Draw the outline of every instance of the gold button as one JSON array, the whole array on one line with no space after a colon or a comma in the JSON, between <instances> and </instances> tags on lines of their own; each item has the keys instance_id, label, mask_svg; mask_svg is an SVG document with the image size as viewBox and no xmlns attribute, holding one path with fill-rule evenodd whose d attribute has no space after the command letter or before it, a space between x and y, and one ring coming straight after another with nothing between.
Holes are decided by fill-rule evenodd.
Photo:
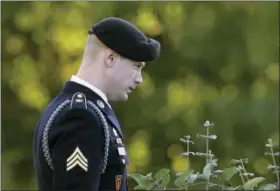
<instances>
[{"instance_id":1,"label":"gold button","mask_svg":"<svg viewBox=\"0 0 280 191\"><path fill-rule=\"evenodd\" d=\"M122 158L122 163L125 164L125 160L123 159Z\"/></svg>"}]
</instances>

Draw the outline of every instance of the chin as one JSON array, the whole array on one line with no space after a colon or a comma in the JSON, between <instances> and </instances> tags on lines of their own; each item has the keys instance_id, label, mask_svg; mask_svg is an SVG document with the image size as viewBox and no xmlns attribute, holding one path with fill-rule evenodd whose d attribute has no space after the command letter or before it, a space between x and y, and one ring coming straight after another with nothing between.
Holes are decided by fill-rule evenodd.
<instances>
[{"instance_id":1,"label":"chin","mask_svg":"<svg viewBox=\"0 0 280 191\"><path fill-rule=\"evenodd\" d=\"M128 100L128 96L129 95L125 94L121 97L123 98L119 101L127 101Z\"/></svg>"},{"instance_id":2,"label":"chin","mask_svg":"<svg viewBox=\"0 0 280 191\"><path fill-rule=\"evenodd\" d=\"M113 98L110 99L113 101L127 101L128 99L128 94L124 94L116 96Z\"/></svg>"}]
</instances>

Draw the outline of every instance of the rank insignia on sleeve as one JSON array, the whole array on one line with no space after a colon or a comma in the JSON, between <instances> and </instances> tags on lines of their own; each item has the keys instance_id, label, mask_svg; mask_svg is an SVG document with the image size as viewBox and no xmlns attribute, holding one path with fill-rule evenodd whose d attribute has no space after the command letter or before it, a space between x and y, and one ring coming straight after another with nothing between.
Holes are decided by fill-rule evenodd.
<instances>
[{"instance_id":1,"label":"rank insignia on sleeve","mask_svg":"<svg viewBox=\"0 0 280 191\"><path fill-rule=\"evenodd\" d=\"M82 153L78 147L77 147L73 153L72 152L71 156L67 158L67 171L69 171L75 167L78 166L84 170L85 171L89 170L88 169L88 161L84 155Z\"/></svg>"},{"instance_id":2,"label":"rank insignia on sleeve","mask_svg":"<svg viewBox=\"0 0 280 191\"><path fill-rule=\"evenodd\" d=\"M116 183L115 181L116 185L116 190L118 191L120 189L122 181L122 175L116 175L116 181L115 179Z\"/></svg>"}]
</instances>

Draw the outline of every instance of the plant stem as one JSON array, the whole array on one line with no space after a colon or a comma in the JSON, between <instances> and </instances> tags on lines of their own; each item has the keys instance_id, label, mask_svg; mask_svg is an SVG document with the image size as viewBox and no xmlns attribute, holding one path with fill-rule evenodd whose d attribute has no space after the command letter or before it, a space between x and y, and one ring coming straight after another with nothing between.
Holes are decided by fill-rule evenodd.
<instances>
[{"instance_id":1,"label":"plant stem","mask_svg":"<svg viewBox=\"0 0 280 191\"><path fill-rule=\"evenodd\" d=\"M238 167L239 174L242 180L243 186L245 183L245 182L241 171Z\"/></svg>"},{"instance_id":2,"label":"plant stem","mask_svg":"<svg viewBox=\"0 0 280 191\"><path fill-rule=\"evenodd\" d=\"M187 147L187 153L188 151L187 160L189 164L189 153L190 155L189 150L189 143L190 143L188 138ZM188 185L186 185L185 188L185 190L188 190Z\"/></svg>"},{"instance_id":3,"label":"plant stem","mask_svg":"<svg viewBox=\"0 0 280 191\"><path fill-rule=\"evenodd\" d=\"M187 151L189 154L189 142L187 142ZM188 156L187 157L188 159Z\"/></svg>"},{"instance_id":4,"label":"plant stem","mask_svg":"<svg viewBox=\"0 0 280 191\"><path fill-rule=\"evenodd\" d=\"M207 127L207 132L206 137L207 135L206 142L206 165L207 165L209 161L208 161L209 147L209 128L211 127ZM208 191L208 185L210 177L209 178L207 181L206 186L206 191Z\"/></svg>"},{"instance_id":5,"label":"plant stem","mask_svg":"<svg viewBox=\"0 0 280 191\"><path fill-rule=\"evenodd\" d=\"M273 161L273 165L276 167L275 157L274 154L273 147L271 146L270 148L272 156ZM276 173L277 180L279 183L279 176L277 172ZM272 145L272 143L270 144Z\"/></svg>"},{"instance_id":6,"label":"plant stem","mask_svg":"<svg viewBox=\"0 0 280 191\"><path fill-rule=\"evenodd\" d=\"M243 168L243 170L247 179L248 182L249 178L248 176L243 162L241 158L240 161Z\"/></svg>"},{"instance_id":7,"label":"plant stem","mask_svg":"<svg viewBox=\"0 0 280 191\"><path fill-rule=\"evenodd\" d=\"M247 181L249 181L249 177L247 173L242 159L240 159L241 164L243 168L243 170L247 179ZM254 190L252 187L252 191ZM243 182L243 184L244 184L244 183Z\"/></svg>"},{"instance_id":8,"label":"plant stem","mask_svg":"<svg viewBox=\"0 0 280 191\"><path fill-rule=\"evenodd\" d=\"M211 127L207 127L207 132L206 137L207 135L206 142L206 165L208 162L208 157L209 143L209 128Z\"/></svg>"}]
</instances>

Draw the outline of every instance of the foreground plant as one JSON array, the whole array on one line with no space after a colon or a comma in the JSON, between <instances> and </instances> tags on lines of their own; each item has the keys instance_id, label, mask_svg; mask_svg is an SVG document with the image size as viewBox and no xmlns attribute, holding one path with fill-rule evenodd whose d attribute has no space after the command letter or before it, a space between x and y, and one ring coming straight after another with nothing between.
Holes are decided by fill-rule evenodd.
<instances>
[{"instance_id":1,"label":"foreground plant","mask_svg":"<svg viewBox=\"0 0 280 191\"><path fill-rule=\"evenodd\" d=\"M271 156L273 164L268 164L268 167L267 167L270 171L271 169L273 174L274 173L276 177L277 181L276 183L272 184L265 184L260 187L259 190L274 190L278 189L279 191L279 182L280 184L279 177L279 165L276 164L276 162L275 157L279 157L280 155L280 153L278 152L274 152L274 149L273 149L277 144L276 140L274 143L272 139L268 139L268 143L265 146L269 148L269 152L265 152L265 156Z\"/></svg>"},{"instance_id":2,"label":"foreground plant","mask_svg":"<svg viewBox=\"0 0 280 191\"><path fill-rule=\"evenodd\" d=\"M206 129L206 134L198 134L197 138L205 140L205 152L195 152L190 150L190 145L195 143L191 139L191 135L184 136L179 140L187 145L187 152L182 153L180 156L187 157L188 161L195 157L205 157L205 165L201 173L192 169L185 171L176 174L175 180L172 185L177 187L169 188L168 186L170 183L170 170L166 168L159 170L153 178L152 173L145 175L134 173L128 175L132 178L139 184L133 189L138 190L153 190L160 189L162 190L167 189L186 190L203 189L207 190L211 189L220 190L274 190L279 189L279 167L276 163L275 157L279 157L280 153L274 151L273 147L277 144L270 139L266 145L269 149L269 152L265 152L265 156L271 156L273 163L268 165L268 169L273 171L271 172L275 174L277 181L276 183L272 183L260 185L265 179L264 177L254 177L255 174L247 171L245 166L248 162L248 158L242 159L232 159L231 162L232 166L222 170L216 169L218 166L218 160L210 148L210 141L218 139L216 134L210 134L210 129L215 125L207 121L203 124ZM231 180L234 175L239 175L241 180L241 184L236 186L232 186Z\"/></svg>"}]
</instances>

